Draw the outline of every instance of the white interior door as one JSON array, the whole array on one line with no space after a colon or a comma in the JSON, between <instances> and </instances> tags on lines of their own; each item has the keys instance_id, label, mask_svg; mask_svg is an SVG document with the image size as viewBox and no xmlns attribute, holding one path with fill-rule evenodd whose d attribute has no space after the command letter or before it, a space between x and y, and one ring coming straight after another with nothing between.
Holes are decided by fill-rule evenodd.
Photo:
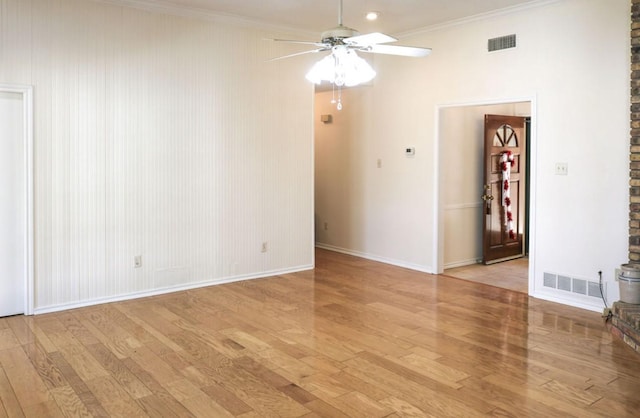
<instances>
[{"instance_id":1,"label":"white interior door","mask_svg":"<svg viewBox=\"0 0 640 418\"><path fill-rule=\"evenodd\" d=\"M0 317L17 314L25 313L25 291L27 276L27 215L28 211L27 188L27 165L24 138L24 96L19 93L0 91Z\"/></svg>"}]
</instances>

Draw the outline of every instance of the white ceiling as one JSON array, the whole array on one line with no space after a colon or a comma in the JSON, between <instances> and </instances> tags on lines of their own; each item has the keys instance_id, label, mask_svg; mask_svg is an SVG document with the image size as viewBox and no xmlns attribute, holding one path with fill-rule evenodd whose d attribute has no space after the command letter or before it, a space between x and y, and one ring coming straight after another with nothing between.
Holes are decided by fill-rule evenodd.
<instances>
[{"instance_id":1,"label":"white ceiling","mask_svg":"<svg viewBox=\"0 0 640 418\"><path fill-rule=\"evenodd\" d=\"M344 25L355 29L362 33L378 31L393 35L412 31L442 23L529 3L536 3L541 1L523 0L344 0ZM259 22L265 24L309 32L320 32L337 26L339 0L109 0L113 2L118 2L170 9L180 8L185 11L212 14L229 15ZM364 17L365 13L372 10L380 12L382 17L376 22L367 22Z\"/></svg>"}]
</instances>

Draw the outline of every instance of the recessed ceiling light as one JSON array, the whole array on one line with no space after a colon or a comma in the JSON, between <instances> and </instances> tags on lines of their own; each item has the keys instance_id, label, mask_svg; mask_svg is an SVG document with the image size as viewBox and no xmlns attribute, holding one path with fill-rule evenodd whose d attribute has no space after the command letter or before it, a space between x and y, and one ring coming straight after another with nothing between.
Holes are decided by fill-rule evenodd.
<instances>
[{"instance_id":1,"label":"recessed ceiling light","mask_svg":"<svg viewBox=\"0 0 640 418\"><path fill-rule=\"evenodd\" d=\"M366 14L366 19L370 21L374 21L377 20L380 15L380 13L375 11L371 11Z\"/></svg>"}]
</instances>

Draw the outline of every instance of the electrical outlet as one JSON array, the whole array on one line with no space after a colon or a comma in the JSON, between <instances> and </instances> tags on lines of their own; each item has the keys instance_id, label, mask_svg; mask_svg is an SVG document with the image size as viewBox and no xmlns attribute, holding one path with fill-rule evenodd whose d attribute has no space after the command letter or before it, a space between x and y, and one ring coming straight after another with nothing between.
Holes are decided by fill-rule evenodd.
<instances>
[{"instance_id":1,"label":"electrical outlet","mask_svg":"<svg viewBox=\"0 0 640 418\"><path fill-rule=\"evenodd\" d=\"M262 253L266 253L268 250L268 242L263 242L262 244L261 251Z\"/></svg>"},{"instance_id":2,"label":"electrical outlet","mask_svg":"<svg viewBox=\"0 0 640 418\"><path fill-rule=\"evenodd\" d=\"M142 267L142 259L141 255L139 255L134 257L134 268L138 268Z\"/></svg>"},{"instance_id":3,"label":"electrical outlet","mask_svg":"<svg viewBox=\"0 0 640 418\"><path fill-rule=\"evenodd\" d=\"M563 163L559 162L555 164L555 174L558 175L568 175L568 163L564 162Z\"/></svg>"}]
</instances>

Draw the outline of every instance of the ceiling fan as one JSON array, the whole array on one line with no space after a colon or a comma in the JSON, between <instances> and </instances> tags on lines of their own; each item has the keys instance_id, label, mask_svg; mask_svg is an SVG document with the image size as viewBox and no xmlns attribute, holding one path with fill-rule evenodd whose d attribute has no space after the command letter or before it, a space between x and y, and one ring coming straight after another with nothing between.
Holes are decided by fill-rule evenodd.
<instances>
[{"instance_id":1,"label":"ceiling fan","mask_svg":"<svg viewBox=\"0 0 640 418\"><path fill-rule=\"evenodd\" d=\"M412 57L424 57L430 54L431 48L394 45L387 45L398 40L386 34L377 32L361 34L356 30L343 25L343 0L339 0L338 26L323 32L319 42L282 39L273 39L273 41L316 46L316 48L271 59L270 61L274 61L306 54L331 51L331 53L315 64L306 76L308 80L318 84L323 80L328 81L339 88L343 86L354 86L371 80L377 74L366 61L357 56L356 52L373 53ZM338 99L338 110L343 106Z\"/></svg>"},{"instance_id":2,"label":"ceiling fan","mask_svg":"<svg viewBox=\"0 0 640 418\"><path fill-rule=\"evenodd\" d=\"M385 45L398 40L390 36L377 32L370 33L361 35L357 30L347 27L343 25L343 0L339 0L339 5L338 26L334 28L327 30L322 33L320 42L279 39L273 39L274 41L300 44L313 45L319 48L274 58L272 61L305 54L332 50L334 48L341 47L361 52L386 54L413 57L424 57L430 54L431 48L414 47L395 45Z\"/></svg>"}]
</instances>

